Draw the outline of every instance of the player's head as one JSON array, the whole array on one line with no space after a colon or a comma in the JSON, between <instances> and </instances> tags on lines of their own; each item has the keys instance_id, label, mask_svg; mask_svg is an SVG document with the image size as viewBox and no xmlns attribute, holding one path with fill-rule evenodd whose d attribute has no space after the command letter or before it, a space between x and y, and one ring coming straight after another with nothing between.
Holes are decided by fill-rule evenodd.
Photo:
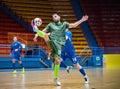
<instances>
[{"instance_id":1,"label":"player's head","mask_svg":"<svg viewBox=\"0 0 120 89\"><path fill-rule=\"evenodd\" d=\"M51 16L53 17L53 21L56 23L58 23L60 20L60 15L57 13L55 13Z\"/></svg>"},{"instance_id":2,"label":"player's head","mask_svg":"<svg viewBox=\"0 0 120 89\"><path fill-rule=\"evenodd\" d=\"M17 41L17 37L15 36L13 36L13 41L16 42Z\"/></svg>"}]
</instances>

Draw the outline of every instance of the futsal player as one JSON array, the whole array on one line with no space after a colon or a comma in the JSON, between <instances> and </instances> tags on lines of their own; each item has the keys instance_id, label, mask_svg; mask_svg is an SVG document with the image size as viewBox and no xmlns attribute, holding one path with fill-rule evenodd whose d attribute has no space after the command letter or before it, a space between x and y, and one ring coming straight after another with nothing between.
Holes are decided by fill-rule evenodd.
<instances>
[{"instance_id":1,"label":"futsal player","mask_svg":"<svg viewBox=\"0 0 120 89\"><path fill-rule=\"evenodd\" d=\"M15 64L17 60L20 65L22 69L22 73L26 72L25 71L25 70L22 63L21 58L21 53L22 45L18 40L17 42L17 37L15 36L13 37L13 41L11 45L11 53L10 53L12 58L13 72L13 73L17 73Z\"/></svg>"},{"instance_id":2,"label":"futsal player","mask_svg":"<svg viewBox=\"0 0 120 89\"><path fill-rule=\"evenodd\" d=\"M35 29L38 30L39 30L39 32L37 31L37 34L35 34L34 41L37 41L37 37L39 36L45 39L46 43L50 46L52 53L51 51L51 56L53 60L55 65L54 68L54 78L56 85L60 86L61 84L61 83L58 76L60 67L61 60L62 62L61 55L62 47L64 46L66 41L65 34L65 30L68 28L74 28L81 24L83 22L87 20L88 18L88 16L87 15L82 17L83 18L74 23L62 22L60 20L61 18L59 14L58 13L54 13L52 16L53 20L54 21L50 23L42 30L44 31L41 31L37 28ZM50 32L50 36L48 38L46 34L48 32L49 32ZM47 41L46 39L47 37Z\"/></svg>"},{"instance_id":3,"label":"futsal player","mask_svg":"<svg viewBox=\"0 0 120 89\"><path fill-rule=\"evenodd\" d=\"M72 43L72 32L70 30L66 29L66 42L61 54L62 59L65 60L67 58L69 58L72 62L75 68L77 68L82 75L84 76L85 82L86 83L90 82L89 81L88 77L85 71L82 66L78 63L78 61L76 57L76 54L74 46ZM67 72L69 72L70 68L71 67L67 66Z\"/></svg>"}]
</instances>

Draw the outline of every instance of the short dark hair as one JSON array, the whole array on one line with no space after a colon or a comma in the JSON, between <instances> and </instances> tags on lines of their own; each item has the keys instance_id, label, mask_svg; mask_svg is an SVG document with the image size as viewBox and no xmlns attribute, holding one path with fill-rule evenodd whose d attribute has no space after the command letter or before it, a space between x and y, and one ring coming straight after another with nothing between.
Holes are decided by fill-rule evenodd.
<instances>
[{"instance_id":1,"label":"short dark hair","mask_svg":"<svg viewBox=\"0 0 120 89\"><path fill-rule=\"evenodd\" d=\"M56 14L59 16L60 16L60 13L58 12L56 12L52 14L52 16Z\"/></svg>"},{"instance_id":2,"label":"short dark hair","mask_svg":"<svg viewBox=\"0 0 120 89\"><path fill-rule=\"evenodd\" d=\"M14 34L13 38L16 37L17 38L16 34L15 36Z\"/></svg>"}]
</instances>

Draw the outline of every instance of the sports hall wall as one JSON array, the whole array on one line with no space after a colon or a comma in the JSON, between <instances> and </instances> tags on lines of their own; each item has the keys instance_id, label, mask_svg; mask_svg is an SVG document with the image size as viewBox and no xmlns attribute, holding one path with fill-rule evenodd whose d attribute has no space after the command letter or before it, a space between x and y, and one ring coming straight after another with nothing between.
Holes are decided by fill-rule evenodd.
<instances>
[{"instance_id":1,"label":"sports hall wall","mask_svg":"<svg viewBox=\"0 0 120 89\"><path fill-rule=\"evenodd\" d=\"M100 47L104 47L104 57L106 62L106 66L107 68L112 67L120 67L120 38L119 40L120 36L120 29L119 31L120 27L120 23L119 22L120 18L120 14L117 13L120 13L120 6L119 8L120 1L116 0L94 0L90 1L86 0L79 0L80 5L84 13L88 13L90 18L88 21L90 27L92 32L93 33L96 40L97 40L98 44Z\"/></svg>"},{"instance_id":2,"label":"sports hall wall","mask_svg":"<svg viewBox=\"0 0 120 89\"><path fill-rule=\"evenodd\" d=\"M88 14L90 19L88 21L87 27L89 28L92 38L91 38L92 40L89 39L89 37L85 36L87 40L88 41L88 45L91 46L93 45L94 47L93 43L97 44L98 47L100 47L104 48L104 53L107 60L106 66L111 66L116 64L114 62L119 61L120 45L120 39L119 41L120 35L120 29L119 25L120 25L119 21L120 17L118 13L119 13L119 11L118 9L120 8L118 4L120 2L118 1L107 1L103 3L103 0L98 1L94 0L95 1L81 0L76 0L79 4L79 6L82 10L83 15L84 14ZM17 28L25 29L24 32L25 32L32 29L28 27L28 30L25 24L19 26L22 26ZM84 32L87 29L82 29L83 32L84 34L85 35L89 33ZM40 60L38 59L34 59L37 60L39 64L40 62ZM117 66L120 65L119 62L118 62ZM72 0L69 2L73 1L75 0ZM20 24L18 20L17 23L19 23ZM10 58L9 61L10 62L11 62ZM91 66L92 64L90 60ZM27 23L30 22L29 20ZM71 6L73 6L72 3ZM45 19L44 17L43 21ZM23 21L25 21L24 18ZM114 59L114 56L116 58ZM105 8L100 8L103 7ZM116 60L117 61L113 61L115 60ZM32 66L32 61L31 64ZM64 1L63 3L65 3ZM94 1L94 5L93 3ZM84 46L83 44L82 46ZM2 57L1 59L3 59ZM113 62L111 62L112 60ZM34 65L36 65L35 63ZM100 3L102 4L99 4ZM21 28L22 27L24 28ZM116 55L113 55L114 54ZM114 64L111 64L112 63Z\"/></svg>"}]
</instances>

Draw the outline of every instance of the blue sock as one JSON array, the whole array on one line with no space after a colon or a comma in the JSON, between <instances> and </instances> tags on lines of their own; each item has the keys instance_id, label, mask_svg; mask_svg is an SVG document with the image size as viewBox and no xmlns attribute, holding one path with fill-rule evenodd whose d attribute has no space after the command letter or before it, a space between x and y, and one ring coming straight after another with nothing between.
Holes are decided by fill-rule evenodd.
<instances>
[{"instance_id":1,"label":"blue sock","mask_svg":"<svg viewBox=\"0 0 120 89\"><path fill-rule=\"evenodd\" d=\"M20 64L21 68L25 68L23 67L23 63Z\"/></svg>"},{"instance_id":2,"label":"blue sock","mask_svg":"<svg viewBox=\"0 0 120 89\"><path fill-rule=\"evenodd\" d=\"M82 75L85 76L86 76L86 74L83 68L82 68L79 70Z\"/></svg>"},{"instance_id":3,"label":"blue sock","mask_svg":"<svg viewBox=\"0 0 120 89\"><path fill-rule=\"evenodd\" d=\"M16 70L15 63L13 63L13 69Z\"/></svg>"}]
</instances>

